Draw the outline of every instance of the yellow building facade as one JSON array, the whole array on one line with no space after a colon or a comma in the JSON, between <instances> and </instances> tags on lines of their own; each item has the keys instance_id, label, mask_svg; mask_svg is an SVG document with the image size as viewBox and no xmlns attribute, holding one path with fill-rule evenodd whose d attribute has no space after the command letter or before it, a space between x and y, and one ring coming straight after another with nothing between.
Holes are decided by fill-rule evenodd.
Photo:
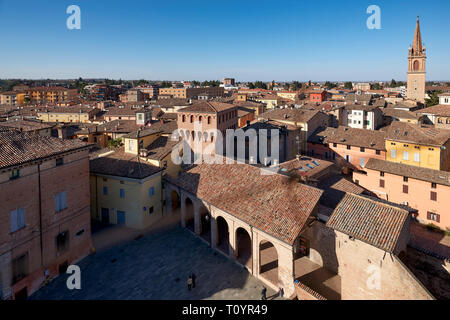
<instances>
[{"instance_id":1,"label":"yellow building facade","mask_svg":"<svg viewBox=\"0 0 450 320\"><path fill-rule=\"evenodd\" d=\"M161 171L144 179L131 179L123 177L95 174L90 174L91 198L91 216L94 220L101 221L106 223L123 225L131 228L144 229L150 226L162 218L162 208Z\"/></svg>"},{"instance_id":2,"label":"yellow building facade","mask_svg":"<svg viewBox=\"0 0 450 320\"><path fill-rule=\"evenodd\" d=\"M386 139L386 160L388 161L438 170L450 171L450 139L445 144L441 146L410 143Z\"/></svg>"}]
</instances>

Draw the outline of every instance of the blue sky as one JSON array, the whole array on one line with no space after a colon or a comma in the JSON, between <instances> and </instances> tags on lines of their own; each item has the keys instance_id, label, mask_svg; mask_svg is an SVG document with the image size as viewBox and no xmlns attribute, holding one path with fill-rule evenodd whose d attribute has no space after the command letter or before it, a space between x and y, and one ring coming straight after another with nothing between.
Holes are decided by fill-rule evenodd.
<instances>
[{"instance_id":1,"label":"blue sky","mask_svg":"<svg viewBox=\"0 0 450 320\"><path fill-rule=\"evenodd\" d=\"M450 18L450 0L425 1L407 0L370 1L348 0L323 1L209 0L172 1L100 0L52 0L42 1L0 0L0 78L62 78L95 77L120 79L188 80L220 79L224 77L235 77L237 81L346 80L406 80L408 48L412 41L417 14L421 17L422 37L427 48L427 80L450 80ZM66 29L67 8L71 3L81 7L81 30ZM381 30L370 30L366 27L367 7L374 4L381 8Z\"/></svg>"}]
</instances>

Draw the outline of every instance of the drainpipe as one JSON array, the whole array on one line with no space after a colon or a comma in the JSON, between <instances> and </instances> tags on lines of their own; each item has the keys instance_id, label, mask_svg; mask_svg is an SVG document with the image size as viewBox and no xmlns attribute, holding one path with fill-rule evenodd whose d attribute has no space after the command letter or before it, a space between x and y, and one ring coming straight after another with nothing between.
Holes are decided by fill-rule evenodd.
<instances>
[{"instance_id":1,"label":"drainpipe","mask_svg":"<svg viewBox=\"0 0 450 320\"><path fill-rule=\"evenodd\" d=\"M40 242L41 262L41 266L44 266L43 257L43 239L42 220L42 206L41 201L42 203L41 188L41 175L40 166L41 164L39 162L38 167L38 187L39 207L39 214L40 234Z\"/></svg>"}]
</instances>

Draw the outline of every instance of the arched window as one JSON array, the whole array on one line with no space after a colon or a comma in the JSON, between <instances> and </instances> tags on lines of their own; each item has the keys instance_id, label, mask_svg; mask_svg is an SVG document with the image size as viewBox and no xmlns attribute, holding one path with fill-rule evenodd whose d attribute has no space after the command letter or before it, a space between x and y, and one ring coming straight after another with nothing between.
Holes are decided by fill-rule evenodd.
<instances>
[{"instance_id":1,"label":"arched window","mask_svg":"<svg viewBox=\"0 0 450 320\"><path fill-rule=\"evenodd\" d=\"M197 133L197 137L200 142L202 138L202 133L199 131Z\"/></svg>"},{"instance_id":2,"label":"arched window","mask_svg":"<svg viewBox=\"0 0 450 320\"><path fill-rule=\"evenodd\" d=\"M205 142L207 142L208 138L208 133L206 132L203 133L204 141Z\"/></svg>"},{"instance_id":3,"label":"arched window","mask_svg":"<svg viewBox=\"0 0 450 320\"><path fill-rule=\"evenodd\" d=\"M191 131L192 139L193 141L195 138L195 132L193 131Z\"/></svg>"},{"instance_id":4,"label":"arched window","mask_svg":"<svg viewBox=\"0 0 450 320\"><path fill-rule=\"evenodd\" d=\"M418 60L415 60L413 64L413 69L416 70L414 71L419 70L419 66L420 64Z\"/></svg>"},{"instance_id":5,"label":"arched window","mask_svg":"<svg viewBox=\"0 0 450 320\"><path fill-rule=\"evenodd\" d=\"M212 117L208 116L207 121L208 124L211 124L211 118Z\"/></svg>"},{"instance_id":6,"label":"arched window","mask_svg":"<svg viewBox=\"0 0 450 320\"><path fill-rule=\"evenodd\" d=\"M182 115L182 122L185 122L186 120L186 116L184 115Z\"/></svg>"},{"instance_id":7,"label":"arched window","mask_svg":"<svg viewBox=\"0 0 450 320\"><path fill-rule=\"evenodd\" d=\"M190 123L193 123L194 119L194 117L192 114L190 117Z\"/></svg>"},{"instance_id":8,"label":"arched window","mask_svg":"<svg viewBox=\"0 0 450 320\"><path fill-rule=\"evenodd\" d=\"M447 118L446 120L446 124L450 124L450 118Z\"/></svg>"},{"instance_id":9,"label":"arched window","mask_svg":"<svg viewBox=\"0 0 450 320\"><path fill-rule=\"evenodd\" d=\"M443 123L443 119L442 118L438 118L438 123L441 124Z\"/></svg>"},{"instance_id":10,"label":"arched window","mask_svg":"<svg viewBox=\"0 0 450 320\"><path fill-rule=\"evenodd\" d=\"M202 121L202 116L198 116L200 117L198 119L201 124Z\"/></svg>"}]
</instances>

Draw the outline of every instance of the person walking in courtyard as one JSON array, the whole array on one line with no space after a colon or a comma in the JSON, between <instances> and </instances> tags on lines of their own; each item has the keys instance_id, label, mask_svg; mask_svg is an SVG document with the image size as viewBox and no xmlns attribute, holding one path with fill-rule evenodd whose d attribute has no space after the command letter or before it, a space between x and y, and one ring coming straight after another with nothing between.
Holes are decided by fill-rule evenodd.
<instances>
[{"instance_id":1,"label":"person walking in courtyard","mask_svg":"<svg viewBox=\"0 0 450 320\"><path fill-rule=\"evenodd\" d=\"M192 288L195 288L196 284L196 277L194 273L192 271L191 275L192 283Z\"/></svg>"},{"instance_id":2,"label":"person walking in courtyard","mask_svg":"<svg viewBox=\"0 0 450 320\"><path fill-rule=\"evenodd\" d=\"M262 294L261 300L267 300L267 298L266 294L267 290L266 287L263 287L263 288L261 292L261 296Z\"/></svg>"},{"instance_id":3,"label":"person walking in courtyard","mask_svg":"<svg viewBox=\"0 0 450 320\"><path fill-rule=\"evenodd\" d=\"M192 286L193 280L192 282L192 278L190 275L187 281L188 290L190 291Z\"/></svg>"}]
</instances>

